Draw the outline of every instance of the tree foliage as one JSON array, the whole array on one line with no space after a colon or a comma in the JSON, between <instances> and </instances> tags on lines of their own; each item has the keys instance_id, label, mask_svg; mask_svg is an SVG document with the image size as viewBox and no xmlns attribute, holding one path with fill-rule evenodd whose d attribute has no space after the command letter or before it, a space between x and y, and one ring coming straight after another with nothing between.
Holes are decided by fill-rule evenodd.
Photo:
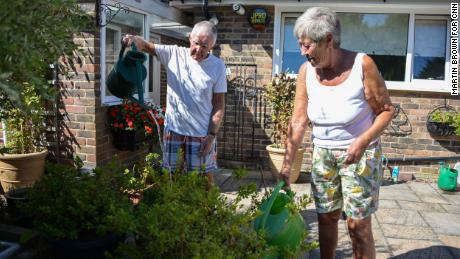
<instances>
[{"instance_id":1,"label":"tree foliage","mask_svg":"<svg viewBox=\"0 0 460 259\"><path fill-rule=\"evenodd\" d=\"M49 87L47 75L49 68L49 64L56 63L62 55L73 55L78 46L73 40L74 35L88 28L90 19L88 15L82 10L75 0L30 1L24 0L17 0L13 1L0 1L0 101L11 100L14 106L19 107L23 105L20 95L25 82L35 87L39 96L52 100L55 90ZM4 108L0 103L0 109Z\"/></svg>"}]
</instances>

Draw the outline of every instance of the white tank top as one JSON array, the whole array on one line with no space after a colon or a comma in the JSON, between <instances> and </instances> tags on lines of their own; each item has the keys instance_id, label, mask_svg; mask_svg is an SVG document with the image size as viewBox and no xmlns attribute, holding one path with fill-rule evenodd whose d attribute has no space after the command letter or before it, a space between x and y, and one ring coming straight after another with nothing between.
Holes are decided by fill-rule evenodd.
<instances>
[{"instance_id":1,"label":"white tank top","mask_svg":"<svg viewBox=\"0 0 460 259\"><path fill-rule=\"evenodd\" d=\"M306 82L308 97L308 116L313 126L312 136L314 145L325 148L348 148L352 142L372 125L375 115L373 111L365 99L363 80L362 62L364 53L357 53L352 69L347 79L343 82L335 86L327 86L323 85L317 80L316 71L307 61L307 71ZM371 144L377 142L374 139Z\"/></svg>"}]
</instances>

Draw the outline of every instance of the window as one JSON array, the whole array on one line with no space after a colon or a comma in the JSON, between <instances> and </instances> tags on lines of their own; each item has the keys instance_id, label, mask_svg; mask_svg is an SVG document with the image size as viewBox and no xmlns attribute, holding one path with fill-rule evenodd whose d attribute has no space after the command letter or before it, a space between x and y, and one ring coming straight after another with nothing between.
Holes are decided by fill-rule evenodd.
<instances>
[{"instance_id":1,"label":"window","mask_svg":"<svg viewBox=\"0 0 460 259\"><path fill-rule=\"evenodd\" d=\"M377 13L369 12L370 8L366 8L365 12L349 11L353 8L346 7L336 10L341 23L341 47L350 50L366 53L373 58L386 82L387 88L394 89L436 91L448 91L449 65L448 55L449 41L447 40L450 22L448 16L438 15L417 15L407 8L407 12L391 13L387 12ZM302 13L286 12L279 11L280 17L279 34L281 39L277 42L275 34L275 49L277 43L280 50L278 58L275 55L274 74L281 70L296 74L301 64L305 62L305 57L301 56L297 41L293 33L293 28L297 18ZM431 10L426 13L435 12Z\"/></svg>"},{"instance_id":2,"label":"window","mask_svg":"<svg viewBox=\"0 0 460 259\"><path fill-rule=\"evenodd\" d=\"M445 78L446 48L446 36L447 20L436 20L420 17L416 17L415 24L414 46L413 79L442 80L446 79Z\"/></svg>"},{"instance_id":3,"label":"window","mask_svg":"<svg viewBox=\"0 0 460 259\"><path fill-rule=\"evenodd\" d=\"M404 81L405 77L405 71L407 47L407 39L409 23L409 14L372 14L350 13L338 13L342 28L341 37L341 47L347 49L358 52L363 52L371 56L377 65L383 77L387 81Z\"/></svg>"},{"instance_id":4,"label":"window","mask_svg":"<svg viewBox=\"0 0 460 259\"><path fill-rule=\"evenodd\" d=\"M121 10L105 28L105 61L102 65L104 68L100 71L104 73L101 79L101 89L103 101L105 103L116 103L120 101L117 97L113 96L105 85L105 80L108 75L117 61L121 47L121 41L122 35L129 33L130 34L142 36L145 38L147 37L145 28L146 20L146 15L135 12L131 10L131 11L127 13L122 11ZM144 95L147 99L148 95L148 84L147 78L144 82ZM149 66L149 61L147 60L144 65ZM130 50L128 47L126 51Z\"/></svg>"}]
</instances>

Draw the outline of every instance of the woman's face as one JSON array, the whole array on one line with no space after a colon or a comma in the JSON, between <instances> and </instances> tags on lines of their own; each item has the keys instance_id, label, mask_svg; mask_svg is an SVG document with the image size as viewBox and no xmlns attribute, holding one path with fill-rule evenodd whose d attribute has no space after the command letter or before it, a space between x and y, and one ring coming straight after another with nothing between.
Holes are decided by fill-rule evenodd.
<instances>
[{"instance_id":1,"label":"woman's face","mask_svg":"<svg viewBox=\"0 0 460 259\"><path fill-rule=\"evenodd\" d=\"M320 68L326 65L325 63L327 60L326 61L327 55L327 46L328 46L326 38L323 39L318 42L315 42L309 38L303 38L298 41L302 55L306 57L312 66L316 68Z\"/></svg>"}]
</instances>

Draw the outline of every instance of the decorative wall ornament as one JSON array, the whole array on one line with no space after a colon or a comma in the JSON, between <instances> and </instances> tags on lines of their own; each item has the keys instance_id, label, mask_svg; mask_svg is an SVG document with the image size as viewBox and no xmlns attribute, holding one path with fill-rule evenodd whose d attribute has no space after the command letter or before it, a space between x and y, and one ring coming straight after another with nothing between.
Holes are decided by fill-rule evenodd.
<instances>
[{"instance_id":1,"label":"decorative wall ornament","mask_svg":"<svg viewBox=\"0 0 460 259\"><path fill-rule=\"evenodd\" d=\"M96 14L96 18L97 26L101 28L105 26L112 21L115 16L121 11L124 11L125 13L129 13L130 11L128 7L123 6L119 3L113 4L115 5L106 4L102 4L100 0L97 0L97 6L98 6ZM104 16L105 16L105 20L104 22L102 18Z\"/></svg>"},{"instance_id":2,"label":"decorative wall ornament","mask_svg":"<svg viewBox=\"0 0 460 259\"><path fill-rule=\"evenodd\" d=\"M252 9L248 16L248 19L250 24L255 30L259 30L261 31L265 29L268 25L270 21L270 18L265 8L262 8L259 7Z\"/></svg>"}]
</instances>

